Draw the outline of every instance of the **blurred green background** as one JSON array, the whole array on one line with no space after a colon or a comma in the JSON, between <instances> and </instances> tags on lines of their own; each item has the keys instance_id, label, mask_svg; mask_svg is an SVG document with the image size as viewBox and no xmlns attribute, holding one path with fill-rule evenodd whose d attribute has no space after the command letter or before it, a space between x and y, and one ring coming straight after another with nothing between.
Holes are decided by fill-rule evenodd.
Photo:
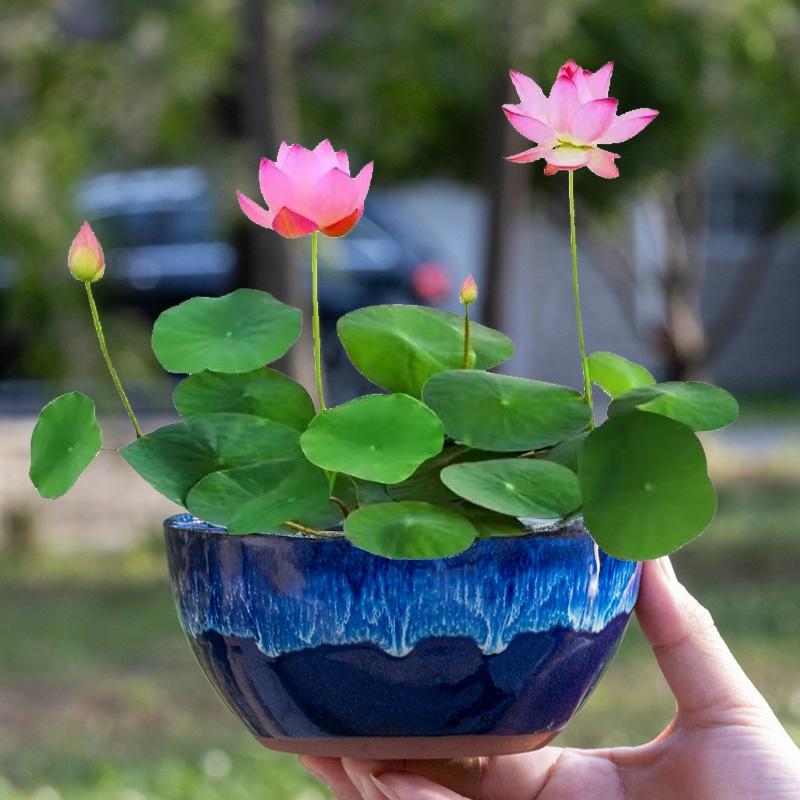
<instances>
[{"instance_id":1,"label":"blurred green background","mask_svg":"<svg viewBox=\"0 0 800 800\"><path fill-rule=\"evenodd\" d=\"M182 640L170 598L158 527L172 509L108 452L102 454L69 496L54 504L41 501L27 482L27 443L39 404L66 388L83 388L97 398L109 447L128 440L76 286L65 269L65 253L82 218L88 215L106 245L109 267L98 290L115 359L148 429L168 418L171 380L159 373L147 343L154 314L188 295L256 285L304 307L303 242L292 246L241 221L233 190L255 194L257 160L285 139L311 146L325 136L349 151L354 166L375 159L375 179L364 220L348 244L323 243L326 324L357 303L395 300L452 305L457 283L473 271L481 288L480 319L508 331L518 342L514 373L579 384L579 373L570 311L564 180L503 162L502 156L528 147L503 119L498 106L515 100L506 69L514 66L548 86L567 57L593 70L614 59L612 90L623 110L648 105L662 114L641 136L619 147L621 179L607 183L582 171L577 180L589 348L614 350L649 365L660 377L711 377L742 397L742 419L733 429L705 438L720 493L720 514L703 538L676 556L678 573L711 609L734 650L794 737L800 742L800 319L800 142L800 8L789 0L632 0L553 3L402 0L3 0L0 14L0 548L0 800L238 800L313 800L326 796L289 756L273 755L256 745L210 690ZM669 720L673 705L635 623L609 673L562 740L588 746L639 742L657 734ZM325 357L338 397L360 389L333 345ZM306 381L309 362L302 345L285 367Z\"/></svg>"}]
</instances>

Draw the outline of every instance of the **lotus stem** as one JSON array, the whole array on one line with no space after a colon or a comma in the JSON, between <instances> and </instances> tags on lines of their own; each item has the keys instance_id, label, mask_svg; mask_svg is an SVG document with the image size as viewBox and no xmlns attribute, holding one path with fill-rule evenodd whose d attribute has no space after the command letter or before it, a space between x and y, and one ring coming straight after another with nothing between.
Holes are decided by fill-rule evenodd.
<instances>
[{"instance_id":1,"label":"lotus stem","mask_svg":"<svg viewBox=\"0 0 800 800\"><path fill-rule=\"evenodd\" d=\"M464 343L463 366L464 370L470 368L471 337L471 327L469 313L469 304L464 304Z\"/></svg>"},{"instance_id":2,"label":"lotus stem","mask_svg":"<svg viewBox=\"0 0 800 800\"><path fill-rule=\"evenodd\" d=\"M137 439L142 437L142 431L131 405L125 392L120 379L111 359L105 338L97 307L92 293L91 282L84 282L92 318L100 349L115 387L120 399L133 427Z\"/></svg>"},{"instance_id":3,"label":"lotus stem","mask_svg":"<svg viewBox=\"0 0 800 800\"><path fill-rule=\"evenodd\" d=\"M314 349L314 367L319 410L322 411L326 409L324 398L324 393L322 371L321 340L318 295L318 231L311 233L311 257L312 279L312 329Z\"/></svg>"},{"instance_id":4,"label":"lotus stem","mask_svg":"<svg viewBox=\"0 0 800 800\"><path fill-rule=\"evenodd\" d=\"M591 420L589 426L594 427L592 388L589 365L586 351L580 299L578 266L575 215L574 184L574 172L570 170L568 176L569 211L570 215L570 236L572 283L575 306L575 313L583 377L585 400L589 410Z\"/></svg>"}]
</instances>

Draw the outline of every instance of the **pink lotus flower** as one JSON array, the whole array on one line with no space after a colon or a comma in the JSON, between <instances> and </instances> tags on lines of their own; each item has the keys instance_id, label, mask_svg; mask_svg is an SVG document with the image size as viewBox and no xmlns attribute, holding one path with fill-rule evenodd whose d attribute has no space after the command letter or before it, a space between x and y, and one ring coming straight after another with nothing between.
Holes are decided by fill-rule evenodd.
<instances>
[{"instance_id":1,"label":"pink lotus flower","mask_svg":"<svg viewBox=\"0 0 800 800\"><path fill-rule=\"evenodd\" d=\"M363 167L356 177L350 177L348 156L344 150L336 152L328 140L324 140L312 150L282 142L275 162L265 158L261 161L259 175L260 191L267 205L266 209L239 192L237 194L240 208L252 222L275 231L285 237L294 238L320 231L328 236L339 237L349 232L361 218L372 175L373 166L372 162Z\"/></svg>"},{"instance_id":2,"label":"pink lotus flower","mask_svg":"<svg viewBox=\"0 0 800 800\"><path fill-rule=\"evenodd\" d=\"M95 282L103 276L105 268L104 254L101 246L88 222L84 221L72 243L68 255L68 267L72 275L78 280L85 282Z\"/></svg>"},{"instance_id":3,"label":"pink lotus flower","mask_svg":"<svg viewBox=\"0 0 800 800\"><path fill-rule=\"evenodd\" d=\"M543 158L547 163L544 174L552 174L561 170L575 170L585 166L598 176L605 178L616 178L619 173L614 162L618 155L598 146L624 142L639 133L658 115L657 111L645 108L637 109L617 116L617 100L609 97L609 87L613 66L611 61L594 73L570 60L561 67L548 98L533 79L512 70L510 75L520 99L520 104L503 106L503 110L513 127L522 135L535 142L538 146L507 158L516 163L527 163Z\"/></svg>"}]
</instances>

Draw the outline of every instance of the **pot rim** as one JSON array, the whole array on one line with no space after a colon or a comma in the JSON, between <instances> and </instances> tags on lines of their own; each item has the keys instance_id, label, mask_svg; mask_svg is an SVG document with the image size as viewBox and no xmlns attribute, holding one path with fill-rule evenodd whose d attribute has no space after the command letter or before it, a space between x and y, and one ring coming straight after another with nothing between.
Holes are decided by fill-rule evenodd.
<instances>
[{"instance_id":1,"label":"pot rim","mask_svg":"<svg viewBox=\"0 0 800 800\"><path fill-rule=\"evenodd\" d=\"M163 525L166 532L189 530L195 533L211 537L230 538L240 541L254 542L263 540L267 537L318 542L348 542L343 530L328 530L317 533L285 530L245 534L229 534L225 528L205 521L187 512L170 516L164 520ZM543 520L527 519L523 520L529 532L518 536L492 537L476 537L475 542L487 540L494 538L525 540L537 538L576 537L591 536L584 525L582 515L566 520Z\"/></svg>"}]
</instances>

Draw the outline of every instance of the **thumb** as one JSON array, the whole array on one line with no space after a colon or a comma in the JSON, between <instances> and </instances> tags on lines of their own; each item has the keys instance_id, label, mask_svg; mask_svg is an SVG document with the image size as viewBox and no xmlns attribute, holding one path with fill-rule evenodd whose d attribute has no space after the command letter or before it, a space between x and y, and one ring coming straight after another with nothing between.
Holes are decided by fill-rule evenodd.
<instances>
[{"instance_id":1,"label":"thumb","mask_svg":"<svg viewBox=\"0 0 800 800\"><path fill-rule=\"evenodd\" d=\"M677 700L679 718L706 724L722 723L733 718L736 711L751 710L766 713L774 720L774 716L765 701L739 665L717 630L711 614L679 583L669 558L644 563L641 588L637 606L637 616L643 632L650 643L660 667Z\"/></svg>"}]
</instances>

